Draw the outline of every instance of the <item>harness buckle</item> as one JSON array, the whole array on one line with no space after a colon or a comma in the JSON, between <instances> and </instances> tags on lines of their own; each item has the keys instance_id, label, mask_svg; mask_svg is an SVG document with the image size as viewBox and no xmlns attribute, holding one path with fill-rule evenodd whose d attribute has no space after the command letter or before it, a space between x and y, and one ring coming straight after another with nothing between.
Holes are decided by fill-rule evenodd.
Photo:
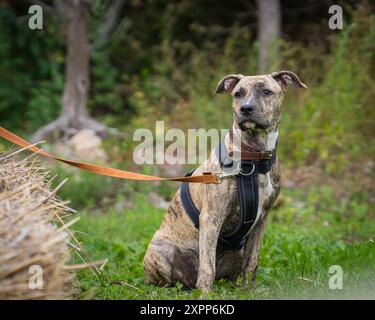
<instances>
[{"instance_id":1,"label":"harness buckle","mask_svg":"<svg viewBox=\"0 0 375 320\"><path fill-rule=\"evenodd\" d=\"M264 151L264 153L266 157L266 159L271 159L273 154L273 151L269 149L268 149Z\"/></svg>"}]
</instances>

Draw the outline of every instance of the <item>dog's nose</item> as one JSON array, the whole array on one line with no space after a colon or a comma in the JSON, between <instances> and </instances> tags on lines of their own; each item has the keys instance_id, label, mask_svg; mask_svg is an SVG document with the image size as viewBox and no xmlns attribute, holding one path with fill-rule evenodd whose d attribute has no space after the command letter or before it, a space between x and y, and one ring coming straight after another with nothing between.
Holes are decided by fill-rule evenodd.
<instances>
[{"instance_id":1,"label":"dog's nose","mask_svg":"<svg viewBox=\"0 0 375 320\"><path fill-rule=\"evenodd\" d=\"M240 107L240 111L243 115L247 115L252 113L255 107L253 104L245 104Z\"/></svg>"}]
</instances>

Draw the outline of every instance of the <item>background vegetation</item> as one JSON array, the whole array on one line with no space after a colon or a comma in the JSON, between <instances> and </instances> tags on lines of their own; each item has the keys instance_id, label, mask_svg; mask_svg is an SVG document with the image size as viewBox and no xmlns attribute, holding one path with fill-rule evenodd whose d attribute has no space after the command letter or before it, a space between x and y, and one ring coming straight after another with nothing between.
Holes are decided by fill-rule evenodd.
<instances>
[{"instance_id":1,"label":"background vegetation","mask_svg":"<svg viewBox=\"0 0 375 320\"><path fill-rule=\"evenodd\" d=\"M254 291L245 290L232 283L220 282L216 284L212 298L327 298L374 297L374 220L375 90L375 10L370 1L337 1L344 9L344 30L330 30L327 26L329 1L282 1L282 36L279 40L280 52L270 61L269 70L288 69L296 72L309 87L307 91L289 90L285 100L279 138L279 152L283 173L283 189L281 199L272 213L261 254L258 286ZM155 120L164 119L167 127L192 128L228 128L231 123L230 98L226 96L212 97L212 92L221 76L230 73L257 74L258 49L255 1L202 1L128 0L122 8L118 25L105 45L95 45L103 18L111 1L91 0L89 32L90 41L95 47L91 54L90 69L91 84L87 106L90 114L107 126L116 128L124 135L108 137L104 142L110 165L150 173L157 173L163 169L154 166L140 167L132 164L132 133L139 127L154 129ZM150 194L156 194L167 201L172 197L179 184L151 184L120 181L71 170L60 164L54 169L58 174L57 183L66 177L71 178L59 195L64 199L69 199L82 216L78 229L87 233L80 236L94 259L110 258L100 279L85 271L80 274L79 298L196 298L200 292L183 292L179 288L163 289L147 286L143 281L142 260L147 244L162 220L163 210L150 200ZM0 125L28 138L39 128L57 118L60 113L66 57L66 48L60 21L56 15L46 13L43 30L31 31L27 26L29 1L2 1L0 7ZM344 290L328 290L328 267L335 263L344 268ZM8 147L7 143L0 141L0 150Z\"/></svg>"}]
</instances>

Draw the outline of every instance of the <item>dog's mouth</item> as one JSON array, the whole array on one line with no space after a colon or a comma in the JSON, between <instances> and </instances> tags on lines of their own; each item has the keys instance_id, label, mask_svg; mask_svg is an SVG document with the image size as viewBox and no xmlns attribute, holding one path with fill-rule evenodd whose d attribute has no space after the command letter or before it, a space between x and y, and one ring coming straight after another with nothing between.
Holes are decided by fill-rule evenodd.
<instances>
[{"instance_id":1,"label":"dog's mouth","mask_svg":"<svg viewBox=\"0 0 375 320\"><path fill-rule=\"evenodd\" d=\"M262 130L266 130L268 127L268 125L261 123L252 119L238 119L237 117L237 123L240 129L243 131L252 130L250 131Z\"/></svg>"}]
</instances>

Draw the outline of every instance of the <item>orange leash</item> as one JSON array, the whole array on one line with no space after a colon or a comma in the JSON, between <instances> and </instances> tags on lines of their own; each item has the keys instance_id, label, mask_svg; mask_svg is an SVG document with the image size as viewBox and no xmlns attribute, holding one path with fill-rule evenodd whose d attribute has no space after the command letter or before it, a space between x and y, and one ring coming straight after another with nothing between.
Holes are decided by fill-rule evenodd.
<instances>
[{"instance_id":1,"label":"orange leash","mask_svg":"<svg viewBox=\"0 0 375 320\"><path fill-rule=\"evenodd\" d=\"M216 174L209 172L199 175L186 177L166 178L135 173L131 172L108 167L93 164L89 163L65 159L63 158L51 155L33 145L27 141L3 128L4 127L0 127L0 136L6 140L21 147L26 148L45 157L53 159L87 171L101 175L124 179L151 181L174 181L196 183L202 183L206 184L213 183L220 183L220 178Z\"/></svg>"}]
</instances>

